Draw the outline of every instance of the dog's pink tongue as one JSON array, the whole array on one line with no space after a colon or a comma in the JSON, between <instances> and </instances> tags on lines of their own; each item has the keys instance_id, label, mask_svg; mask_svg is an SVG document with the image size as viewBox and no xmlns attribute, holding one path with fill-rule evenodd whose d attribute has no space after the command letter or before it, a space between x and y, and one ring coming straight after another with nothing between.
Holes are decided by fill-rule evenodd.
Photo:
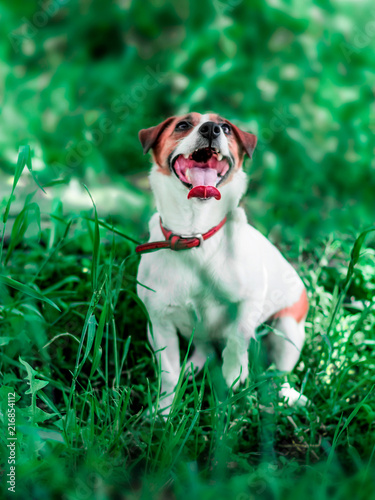
<instances>
[{"instance_id":1,"label":"dog's pink tongue","mask_svg":"<svg viewBox=\"0 0 375 500\"><path fill-rule=\"evenodd\" d=\"M194 167L189 169L190 181L193 187L188 194L188 199L195 197L202 198L208 198L215 197L218 201L221 197L219 190L215 186L217 182L217 173L216 169L204 167L205 168Z\"/></svg>"},{"instance_id":2,"label":"dog's pink tongue","mask_svg":"<svg viewBox=\"0 0 375 500\"><path fill-rule=\"evenodd\" d=\"M188 195L188 199L195 197L200 198L206 199L214 197L215 199L219 200L221 199L221 195L219 191L216 187L210 186L196 186L189 191Z\"/></svg>"}]
</instances>

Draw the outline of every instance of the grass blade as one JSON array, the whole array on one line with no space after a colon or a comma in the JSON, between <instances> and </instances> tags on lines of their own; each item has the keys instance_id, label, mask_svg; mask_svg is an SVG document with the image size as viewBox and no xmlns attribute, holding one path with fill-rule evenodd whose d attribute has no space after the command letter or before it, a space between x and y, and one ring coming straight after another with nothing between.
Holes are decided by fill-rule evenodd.
<instances>
[{"instance_id":1,"label":"grass blade","mask_svg":"<svg viewBox=\"0 0 375 500\"><path fill-rule=\"evenodd\" d=\"M86 185L83 185L89 195L93 205L94 209L95 217L94 222L95 224L93 242L92 270L91 276L92 278L92 290L96 290L97 286L98 273L100 254L100 236L98 218L96 206L94 201Z\"/></svg>"},{"instance_id":2,"label":"grass blade","mask_svg":"<svg viewBox=\"0 0 375 500\"><path fill-rule=\"evenodd\" d=\"M53 302L42 294L42 293L19 282L3 275L0 275L0 283L1 283L17 290L29 296L47 303L59 311L61 309Z\"/></svg>"}]
</instances>

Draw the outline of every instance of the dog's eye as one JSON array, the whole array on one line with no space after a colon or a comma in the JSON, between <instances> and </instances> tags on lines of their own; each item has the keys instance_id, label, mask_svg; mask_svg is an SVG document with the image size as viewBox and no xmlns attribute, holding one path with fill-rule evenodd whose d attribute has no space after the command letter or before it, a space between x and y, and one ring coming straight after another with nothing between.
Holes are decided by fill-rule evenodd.
<instances>
[{"instance_id":1,"label":"dog's eye","mask_svg":"<svg viewBox=\"0 0 375 500\"><path fill-rule=\"evenodd\" d=\"M181 121L176 125L175 130L180 130L178 131L187 130L191 126L189 122L185 121Z\"/></svg>"},{"instance_id":2,"label":"dog's eye","mask_svg":"<svg viewBox=\"0 0 375 500\"><path fill-rule=\"evenodd\" d=\"M224 123L224 124L221 125L221 127L222 129L225 134L229 134L231 130L231 128L229 124Z\"/></svg>"}]
</instances>

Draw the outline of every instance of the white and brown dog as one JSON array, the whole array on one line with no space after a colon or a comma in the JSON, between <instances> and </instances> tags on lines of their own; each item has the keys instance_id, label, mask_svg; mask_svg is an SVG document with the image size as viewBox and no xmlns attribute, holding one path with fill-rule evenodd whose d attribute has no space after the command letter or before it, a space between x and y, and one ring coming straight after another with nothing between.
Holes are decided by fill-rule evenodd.
<instances>
[{"instance_id":1,"label":"white and brown dog","mask_svg":"<svg viewBox=\"0 0 375 500\"><path fill-rule=\"evenodd\" d=\"M224 348L222 353L223 363L222 371L228 386L244 381L248 375L248 347L258 325L271 318L275 318L277 334L269 333L270 355L278 370L290 372L298 361L305 337L304 324L308 308L307 297L303 283L293 268L267 239L248 223L243 209L237 206L248 184L242 166L245 155L252 156L257 140L254 135L243 131L227 120L215 114L190 113L185 116L169 118L159 125L140 131L139 136L145 154L151 149L154 163L149 177L158 211L149 222L150 236L149 243L137 247L137 252L143 253L138 270L138 281L149 288L138 286L138 294L147 308L153 328L153 336L149 333L149 341L161 360L162 392L167 392L161 406L168 411L180 373L179 341L177 331L189 340L194 330L193 342L195 349L188 363L199 369L203 367L214 341L220 341ZM307 399L285 383L280 392L293 404L297 401L304 403Z\"/></svg>"}]
</instances>

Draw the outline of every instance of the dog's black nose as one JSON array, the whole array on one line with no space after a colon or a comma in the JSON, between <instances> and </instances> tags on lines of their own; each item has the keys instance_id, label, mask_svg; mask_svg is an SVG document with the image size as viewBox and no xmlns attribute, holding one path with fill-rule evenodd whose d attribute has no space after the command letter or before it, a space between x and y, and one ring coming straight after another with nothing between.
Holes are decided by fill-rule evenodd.
<instances>
[{"instance_id":1,"label":"dog's black nose","mask_svg":"<svg viewBox=\"0 0 375 500\"><path fill-rule=\"evenodd\" d=\"M209 141L211 141L216 138L220 135L221 130L220 126L216 123L212 122L206 122L201 125L201 126L198 131L204 138L209 139Z\"/></svg>"}]
</instances>

